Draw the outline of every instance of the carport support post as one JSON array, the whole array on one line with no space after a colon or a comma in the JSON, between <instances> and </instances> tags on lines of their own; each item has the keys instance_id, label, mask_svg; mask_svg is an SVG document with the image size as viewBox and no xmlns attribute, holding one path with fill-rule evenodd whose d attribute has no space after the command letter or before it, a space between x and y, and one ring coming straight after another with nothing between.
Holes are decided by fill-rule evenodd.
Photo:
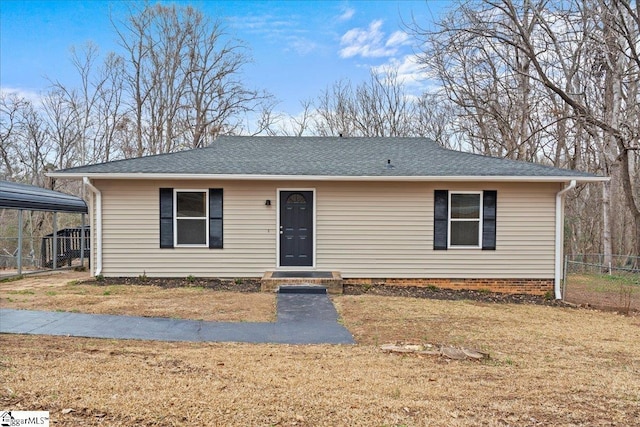
<instances>
[{"instance_id":1,"label":"carport support post","mask_svg":"<svg viewBox=\"0 0 640 427\"><path fill-rule=\"evenodd\" d=\"M23 211L18 209L18 241L17 264L17 274L20 275L22 274L22 259L23 225Z\"/></svg>"},{"instance_id":2,"label":"carport support post","mask_svg":"<svg viewBox=\"0 0 640 427\"><path fill-rule=\"evenodd\" d=\"M57 269L57 250L58 252L57 243L57 212L53 212L53 245L52 250L53 254L52 263L52 269L55 270Z\"/></svg>"},{"instance_id":3,"label":"carport support post","mask_svg":"<svg viewBox=\"0 0 640 427\"><path fill-rule=\"evenodd\" d=\"M85 226L85 215L83 212L81 215L81 221L80 242L80 268L84 267L84 261L85 241L85 234L84 230Z\"/></svg>"}]
</instances>

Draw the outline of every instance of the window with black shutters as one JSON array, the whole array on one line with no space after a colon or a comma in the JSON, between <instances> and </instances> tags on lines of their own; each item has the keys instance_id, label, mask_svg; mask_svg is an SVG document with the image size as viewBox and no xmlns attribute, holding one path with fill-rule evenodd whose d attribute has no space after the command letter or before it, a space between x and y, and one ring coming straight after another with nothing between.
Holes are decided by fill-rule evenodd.
<instances>
[{"instance_id":1,"label":"window with black shutters","mask_svg":"<svg viewBox=\"0 0 640 427\"><path fill-rule=\"evenodd\" d=\"M187 190L167 188L160 188L160 248L187 247L207 247L220 250L223 246L223 189L203 189Z\"/></svg>"},{"instance_id":2,"label":"window with black shutters","mask_svg":"<svg viewBox=\"0 0 640 427\"><path fill-rule=\"evenodd\" d=\"M207 225L208 215L207 209L208 201L208 195L206 191L192 190L176 190L175 193L175 246L208 246L208 229Z\"/></svg>"},{"instance_id":3,"label":"window with black shutters","mask_svg":"<svg viewBox=\"0 0 640 427\"><path fill-rule=\"evenodd\" d=\"M482 198L480 192L449 192L449 240L448 247L459 247L478 248L480 246L482 219L481 215L482 207Z\"/></svg>"},{"instance_id":4,"label":"window with black shutters","mask_svg":"<svg viewBox=\"0 0 640 427\"><path fill-rule=\"evenodd\" d=\"M496 190L474 191L461 191L451 192L447 190L434 190L434 250L446 250L450 248L481 248L485 250L496 250L496 230L497 194Z\"/></svg>"}]
</instances>

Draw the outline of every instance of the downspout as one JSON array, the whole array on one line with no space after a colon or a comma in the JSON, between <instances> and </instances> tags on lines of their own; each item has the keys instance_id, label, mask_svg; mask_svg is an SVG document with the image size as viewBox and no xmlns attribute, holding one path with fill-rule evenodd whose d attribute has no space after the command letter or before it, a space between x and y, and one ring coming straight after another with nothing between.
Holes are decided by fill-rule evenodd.
<instances>
[{"instance_id":1,"label":"downspout","mask_svg":"<svg viewBox=\"0 0 640 427\"><path fill-rule=\"evenodd\" d=\"M555 227L555 274L554 281L555 299L562 299L561 289L562 269L563 238L562 234L563 226L563 199L565 194L576 187L576 180L571 180L568 186L563 189L556 194L556 213L555 218L556 222Z\"/></svg>"},{"instance_id":2,"label":"downspout","mask_svg":"<svg viewBox=\"0 0 640 427\"><path fill-rule=\"evenodd\" d=\"M90 179L87 177L83 177L83 182L96 197L96 209L95 207L96 214L95 223L96 231L95 229L96 243L96 258L94 276L97 276L101 274L102 266L102 196L100 191L96 187L92 185Z\"/></svg>"}]
</instances>

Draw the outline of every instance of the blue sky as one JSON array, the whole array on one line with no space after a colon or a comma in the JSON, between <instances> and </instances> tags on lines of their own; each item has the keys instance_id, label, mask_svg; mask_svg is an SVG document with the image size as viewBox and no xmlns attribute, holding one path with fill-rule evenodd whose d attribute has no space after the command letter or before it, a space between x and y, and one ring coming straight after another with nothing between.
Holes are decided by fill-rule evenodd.
<instances>
[{"instance_id":1,"label":"blue sky","mask_svg":"<svg viewBox=\"0 0 640 427\"><path fill-rule=\"evenodd\" d=\"M348 78L357 83L367 78L371 67L393 64L399 68L400 74L417 92L420 88L419 69L411 59L416 51L415 42L403 32L403 23L414 19L426 27L449 5L447 1L406 0L402 1L327 1L200 1L182 2L199 8L209 16L220 20L229 34L243 41L254 61L244 69L246 84L251 88L268 90L281 102L276 109L294 115L299 109L300 100L314 98L329 85L342 78ZM46 77L72 85L76 84L76 75L69 60L69 48L91 41L98 45L102 54L118 49L109 16L125 18L128 4L122 1L34 1L2 0L0 4L0 86L6 90L17 90L26 94L36 94L46 89L49 83Z\"/></svg>"}]
</instances>

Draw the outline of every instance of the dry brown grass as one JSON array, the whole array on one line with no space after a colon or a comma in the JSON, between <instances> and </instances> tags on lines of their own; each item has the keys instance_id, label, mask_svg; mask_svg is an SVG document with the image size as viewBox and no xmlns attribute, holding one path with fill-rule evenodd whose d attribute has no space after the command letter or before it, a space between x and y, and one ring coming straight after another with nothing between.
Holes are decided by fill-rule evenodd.
<instances>
[{"instance_id":1,"label":"dry brown grass","mask_svg":"<svg viewBox=\"0 0 640 427\"><path fill-rule=\"evenodd\" d=\"M217 291L196 287L171 288L167 289L153 286L117 285L101 286L71 283L64 285L22 288L20 281L3 284L0 288L0 306L6 308L77 312L100 314L135 315L140 316L165 317L214 321L238 321L261 322L275 320L275 294L257 293L241 293Z\"/></svg>"},{"instance_id":2,"label":"dry brown grass","mask_svg":"<svg viewBox=\"0 0 640 427\"><path fill-rule=\"evenodd\" d=\"M640 274L628 272L617 272L613 275L603 274L594 274L578 273L568 274L565 286L565 300L574 304L589 305L597 308L614 310L626 313L630 311L640 311Z\"/></svg>"},{"instance_id":3,"label":"dry brown grass","mask_svg":"<svg viewBox=\"0 0 640 427\"><path fill-rule=\"evenodd\" d=\"M373 296L343 296L334 298L345 325L355 334L359 346L307 346L152 342L7 335L0 336L0 378L0 408L49 410L57 425L181 425L416 426L427 425L450 426L518 426L637 425L640 415L640 318L595 311L538 306L489 304L464 301L439 301ZM382 353L376 344L391 341L429 342L473 346L489 351L492 358L487 362L452 361L431 357L404 356ZM62 414L67 407L75 412Z\"/></svg>"},{"instance_id":4,"label":"dry brown grass","mask_svg":"<svg viewBox=\"0 0 640 427\"><path fill-rule=\"evenodd\" d=\"M85 271L65 270L56 270L42 273L28 274L16 277L16 276L0 279L0 291L9 290L23 290L44 287L62 286L67 284L72 281L78 281L90 279L90 273Z\"/></svg>"}]
</instances>

